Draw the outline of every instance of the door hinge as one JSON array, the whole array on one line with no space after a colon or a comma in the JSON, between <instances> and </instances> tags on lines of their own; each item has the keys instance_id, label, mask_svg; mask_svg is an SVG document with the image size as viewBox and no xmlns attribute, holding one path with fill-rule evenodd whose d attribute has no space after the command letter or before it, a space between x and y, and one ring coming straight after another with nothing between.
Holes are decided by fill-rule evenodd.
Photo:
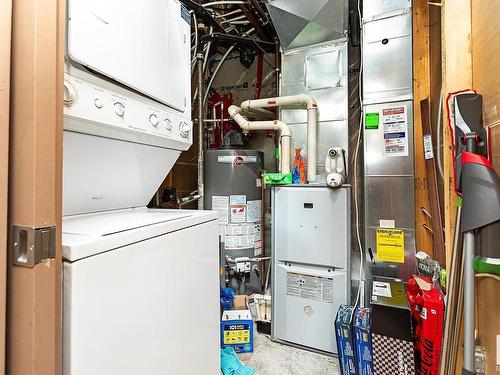
<instances>
[{"instance_id":1,"label":"door hinge","mask_svg":"<svg viewBox=\"0 0 500 375\"><path fill-rule=\"evenodd\" d=\"M11 239L12 261L13 265L21 266L31 268L45 260L55 258L56 227L36 228L14 225L13 224Z\"/></svg>"}]
</instances>

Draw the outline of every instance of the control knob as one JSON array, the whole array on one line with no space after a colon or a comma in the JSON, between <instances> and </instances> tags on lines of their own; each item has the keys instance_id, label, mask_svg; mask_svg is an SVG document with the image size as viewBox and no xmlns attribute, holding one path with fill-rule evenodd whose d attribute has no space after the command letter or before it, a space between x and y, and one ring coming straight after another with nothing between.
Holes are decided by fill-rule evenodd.
<instances>
[{"instance_id":1,"label":"control knob","mask_svg":"<svg viewBox=\"0 0 500 375\"><path fill-rule=\"evenodd\" d=\"M157 127L157 126L159 122L158 118L155 114L151 114L149 117L149 122L152 126Z\"/></svg>"},{"instance_id":2,"label":"control knob","mask_svg":"<svg viewBox=\"0 0 500 375\"><path fill-rule=\"evenodd\" d=\"M64 83L64 96L63 100L65 106L69 106L73 104L76 101L77 97L77 93L75 88L69 81L65 80Z\"/></svg>"},{"instance_id":3,"label":"control knob","mask_svg":"<svg viewBox=\"0 0 500 375\"><path fill-rule=\"evenodd\" d=\"M181 137L186 138L189 136L191 130L191 126L184 122L181 122L179 126L179 129Z\"/></svg>"},{"instance_id":4,"label":"control knob","mask_svg":"<svg viewBox=\"0 0 500 375\"><path fill-rule=\"evenodd\" d=\"M119 102L116 102L114 105L114 110L117 115L121 117L123 117L125 112L125 108L123 104Z\"/></svg>"},{"instance_id":5,"label":"control knob","mask_svg":"<svg viewBox=\"0 0 500 375\"><path fill-rule=\"evenodd\" d=\"M172 124L170 119L166 118L164 121L164 126L167 131L170 131L172 128Z\"/></svg>"}]
</instances>

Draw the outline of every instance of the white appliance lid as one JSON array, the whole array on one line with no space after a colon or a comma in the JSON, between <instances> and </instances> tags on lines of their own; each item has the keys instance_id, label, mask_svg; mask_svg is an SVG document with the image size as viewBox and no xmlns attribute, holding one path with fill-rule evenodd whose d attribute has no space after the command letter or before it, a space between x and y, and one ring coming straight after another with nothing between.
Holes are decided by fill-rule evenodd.
<instances>
[{"instance_id":1,"label":"white appliance lid","mask_svg":"<svg viewBox=\"0 0 500 375\"><path fill-rule=\"evenodd\" d=\"M86 214L63 217L62 231L63 259L72 262L152 238L212 221L216 226L217 213L213 211L166 209L157 209L137 208L90 214Z\"/></svg>"},{"instance_id":2,"label":"white appliance lid","mask_svg":"<svg viewBox=\"0 0 500 375\"><path fill-rule=\"evenodd\" d=\"M150 97L182 112L186 110L190 85L190 15L183 9L178 0L117 0L69 0L68 5L68 54L72 60L92 69Z\"/></svg>"},{"instance_id":3,"label":"white appliance lid","mask_svg":"<svg viewBox=\"0 0 500 375\"><path fill-rule=\"evenodd\" d=\"M64 219L63 230L64 233L96 236L105 236L152 225L182 219L193 215L186 212L180 211L150 211L136 212L132 214L129 212L111 212L94 215L72 216Z\"/></svg>"}]
</instances>

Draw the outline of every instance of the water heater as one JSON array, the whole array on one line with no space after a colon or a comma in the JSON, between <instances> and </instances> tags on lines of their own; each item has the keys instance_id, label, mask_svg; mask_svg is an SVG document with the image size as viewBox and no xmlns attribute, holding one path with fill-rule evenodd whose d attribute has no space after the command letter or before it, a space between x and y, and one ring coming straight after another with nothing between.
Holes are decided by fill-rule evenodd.
<instances>
[{"instance_id":1,"label":"water heater","mask_svg":"<svg viewBox=\"0 0 500 375\"><path fill-rule=\"evenodd\" d=\"M205 185L204 208L218 211L219 217L219 232L221 255L222 261L228 258L235 260L245 258L253 258L262 255L262 238L263 228L262 224L261 171L263 170L264 156L262 152L258 151L233 148L227 149L207 150L205 154ZM258 264L249 262L228 263L226 279L230 286L239 294L261 292ZM225 262L221 262L222 267Z\"/></svg>"}]
</instances>

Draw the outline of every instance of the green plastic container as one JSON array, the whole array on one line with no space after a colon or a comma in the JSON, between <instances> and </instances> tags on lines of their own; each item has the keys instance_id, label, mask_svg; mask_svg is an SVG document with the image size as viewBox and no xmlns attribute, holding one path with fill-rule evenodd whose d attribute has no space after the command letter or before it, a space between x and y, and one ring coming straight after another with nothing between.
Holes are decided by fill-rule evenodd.
<instances>
[{"instance_id":1,"label":"green plastic container","mask_svg":"<svg viewBox=\"0 0 500 375\"><path fill-rule=\"evenodd\" d=\"M498 259L490 258L476 257L474 260L474 268L477 273L486 273L493 274L499 276L500 276L500 262Z\"/></svg>"},{"instance_id":2,"label":"green plastic container","mask_svg":"<svg viewBox=\"0 0 500 375\"><path fill-rule=\"evenodd\" d=\"M279 185L292 184L292 175L291 173L287 174L279 173L265 173L264 176L264 181L265 185Z\"/></svg>"}]
</instances>

